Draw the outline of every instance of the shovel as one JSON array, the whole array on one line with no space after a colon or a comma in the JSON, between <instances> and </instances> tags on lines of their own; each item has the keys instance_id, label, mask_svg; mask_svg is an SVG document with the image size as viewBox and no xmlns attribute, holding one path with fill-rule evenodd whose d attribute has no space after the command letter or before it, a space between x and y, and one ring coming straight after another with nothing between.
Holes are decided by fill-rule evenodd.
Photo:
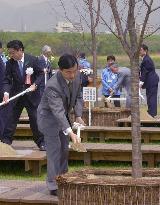
<instances>
[{"instance_id":1,"label":"shovel","mask_svg":"<svg viewBox=\"0 0 160 205\"><path fill-rule=\"evenodd\" d=\"M9 102L21 96L22 96L27 93L33 90L29 89L31 88L27 88L27 89L20 93L10 98L9 98L7 102ZM4 105L7 103L4 101L0 103L0 106Z\"/></svg>"},{"instance_id":2,"label":"shovel","mask_svg":"<svg viewBox=\"0 0 160 205\"><path fill-rule=\"evenodd\" d=\"M74 122L73 124L73 128L75 128L76 129L77 127L77 135L78 137L80 142L74 143L72 143L70 147L75 151L80 152L87 152L86 148L85 147L81 142L80 133L81 128L83 128L85 127L81 124Z\"/></svg>"}]
</instances>

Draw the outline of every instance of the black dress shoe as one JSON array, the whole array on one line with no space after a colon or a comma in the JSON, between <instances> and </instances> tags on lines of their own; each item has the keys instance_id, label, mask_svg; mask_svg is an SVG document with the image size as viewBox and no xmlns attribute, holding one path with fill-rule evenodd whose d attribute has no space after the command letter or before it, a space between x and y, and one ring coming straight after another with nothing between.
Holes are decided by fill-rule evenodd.
<instances>
[{"instance_id":1,"label":"black dress shoe","mask_svg":"<svg viewBox=\"0 0 160 205\"><path fill-rule=\"evenodd\" d=\"M2 138L1 141L2 142L6 144L11 145L12 144L12 140L9 138Z\"/></svg>"},{"instance_id":2,"label":"black dress shoe","mask_svg":"<svg viewBox=\"0 0 160 205\"><path fill-rule=\"evenodd\" d=\"M38 141L37 145L40 151L46 151L46 149L45 142L43 140L39 142Z\"/></svg>"},{"instance_id":3,"label":"black dress shoe","mask_svg":"<svg viewBox=\"0 0 160 205\"><path fill-rule=\"evenodd\" d=\"M38 146L40 151L46 151L46 148L44 144L41 144Z\"/></svg>"},{"instance_id":4,"label":"black dress shoe","mask_svg":"<svg viewBox=\"0 0 160 205\"><path fill-rule=\"evenodd\" d=\"M56 190L50 190L50 195L58 196L56 195L58 195L58 191Z\"/></svg>"}]
</instances>

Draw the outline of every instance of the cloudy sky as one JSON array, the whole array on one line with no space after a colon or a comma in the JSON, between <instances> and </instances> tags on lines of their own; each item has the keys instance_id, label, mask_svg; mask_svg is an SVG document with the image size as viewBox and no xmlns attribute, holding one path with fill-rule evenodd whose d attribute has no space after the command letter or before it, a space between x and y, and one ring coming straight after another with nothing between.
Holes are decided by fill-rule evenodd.
<instances>
[{"instance_id":1,"label":"cloudy sky","mask_svg":"<svg viewBox=\"0 0 160 205\"><path fill-rule=\"evenodd\" d=\"M53 31L58 21L64 21L65 18L64 11L61 5L59 0L25 0L27 1L21 0L0 0L0 30L13 30L20 31L24 30L29 31L49 31L49 32ZM73 3L71 2L75 2L77 1L79 5L83 5L80 2L83 0L64 0L67 13L67 15L72 21L79 22L79 16L78 16L75 8L73 8ZM155 24L160 24L160 11L155 14L151 16L150 22ZM108 10L103 12L106 13L106 17L110 18L111 13ZM154 2L156 6L160 6L160 0L154 0ZM84 14L82 15L87 18L85 13L84 12L84 8L79 8ZM100 30L105 30L104 26L100 25ZM143 15L143 11L142 9L141 15ZM122 2L124 0L118 0Z\"/></svg>"}]
</instances>

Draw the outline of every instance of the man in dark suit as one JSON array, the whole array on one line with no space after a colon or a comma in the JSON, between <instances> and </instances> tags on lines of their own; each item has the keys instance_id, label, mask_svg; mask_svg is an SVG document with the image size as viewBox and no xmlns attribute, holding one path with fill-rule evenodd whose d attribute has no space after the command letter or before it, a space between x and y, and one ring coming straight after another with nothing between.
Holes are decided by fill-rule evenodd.
<instances>
[{"instance_id":1,"label":"man in dark suit","mask_svg":"<svg viewBox=\"0 0 160 205\"><path fill-rule=\"evenodd\" d=\"M148 109L148 113L153 117L155 117L157 114L157 95L159 78L156 72L155 73L155 68L154 64L152 60L148 54L148 48L147 46L143 44L140 49L140 56L142 57L142 61L140 67L140 87L144 89L146 89L146 93Z\"/></svg>"},{"instance_id":2,"label":"man in dark suit","mask_svg":"<svg viewBox=\"0 0 160 205\"><path fill-rule=\"evenodd\" d=\"M38 62L38 58L24 53L24 47L21 41L17 40L12 40L7 45L8 51L10 58L6 64L6 68L5 77L3 83L4 96L3 99L7 104L9 97L13 96L23 91L27 88L31 88L31 92L28 93L18 98L12 102L13 108L12 112L10 112L10 116L4 131L2 142L9 144L13 143L12 142L12 137L14 134L20 116L22 112L23 108L26 108L29 118L34 140L38 147L43 151L45 150L44 141L43 135L39 131L37 125L37 108L39 104L40 100L40 92L39 87L41 82L43 78L43 70L39 66Z\"/></svg>"},{"instance_id":3,"label":"man in dark suit","mask_svg":"<svg viewBox=\"0 0 160 205\"><path fill-rule=\"evenodd\" d=\"M5 66L1 57L0 58L0 102L2 102L3 98L3 83L5 68ZM5 122L4 124L4 119L3 116L4 118L4 113L2 108L0 108L0 140L1 138L3 133Z\"/></svg>"},{"instance_id":4,"label":"man in dark suit","mask_svg":"<svg viewBox=\"0 0 160 205\"><path fill-rule=\"evenodd\" d=\"M52 50L50 46L46 45L44 46L43 46L42 50L42 54L40 55L38 59L39 59L40 67L42 67L44 72L44 75L43 80L40 86L42 94L43 92L44 91L46 82L52 77L52 68L51 63L49 59L50 58L52 54Z\"/></svg>"},{"instance_id":5,"label":"man in dark suit","mask_svg":"<svg viewBox=\"0 0 160 205\"><path fill-rule=\"evenodd\" d=\"M57 187L55 179L56 176L67 172L68 168L68 152L69 136L74 143L80 141L76 134L74 134L71 128L71 124L69 118L70 113L72 108L74 109L76 118L76 122L84 124L83 120L81 119L83 107L83 103L81 89L81 83L80 74L78 71L78 63L76 58L71 55L67 54L60 57L58 64L60 68L48 82L47 84L40 103L38 109L38 125L40 130L44 135L46 145L47 161L47 184L50 191L50 194L55 195L57 194Z\"/></svg>"}]
</instances>

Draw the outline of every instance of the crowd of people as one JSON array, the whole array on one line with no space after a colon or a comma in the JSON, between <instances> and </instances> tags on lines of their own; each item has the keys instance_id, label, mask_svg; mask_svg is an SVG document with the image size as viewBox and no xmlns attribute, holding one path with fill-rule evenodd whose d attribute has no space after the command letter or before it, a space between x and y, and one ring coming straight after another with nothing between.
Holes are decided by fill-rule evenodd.
<instances>
[{"instance_id":1,"label":"crowd of people","mask_svg":"<svg viewBox=\"0 0 160 205\"><path fill-rule=\"evenodd\" d=\"M82 92L82 87L86 87L92 80L93 73L90 64L85 57L85 53L81 53L78 58L69 54L65 54L60 57L58 63L59 69L54 73L49 59L52 54L52 50L50 46L46 45L42 48L41 56L37 57L25 53L24 47L22 42L18 40L11 40L7 45L9 59L7 60L3 52L2 44L0 42L0 101L6 102L0 109L0 138L1 142L11 145L18 121L23 110L25 108L28 114L30 124L33 134L33 139L41 151L46 151L47 155L47 184L51 195L57 195L57 187L55 177L60 174L67 172L68 168L68 151L69 137L74 143L79 142L78 136L73 132L70 117L71 110L74 109L76 122L84 125L82 118L83 105ZM129 68L117 66L115 55L107 56L107 64L102 73L102 96L116 98L114 102L116 107L120 107L120 102L119 100L122 86L126 91L126 107L131 108L131 72ZM140 67L140 88L145 88L146 92L148 108L148 113L154 118L157 113L157 94L159 78L155 71L154 63L148 54L148 47L142 44L140 51L142 59ZM14 96L19 93L26 90L27 88L28 92L12 101L9 102L10 97Z\"/></svg>"}]
</instances>

